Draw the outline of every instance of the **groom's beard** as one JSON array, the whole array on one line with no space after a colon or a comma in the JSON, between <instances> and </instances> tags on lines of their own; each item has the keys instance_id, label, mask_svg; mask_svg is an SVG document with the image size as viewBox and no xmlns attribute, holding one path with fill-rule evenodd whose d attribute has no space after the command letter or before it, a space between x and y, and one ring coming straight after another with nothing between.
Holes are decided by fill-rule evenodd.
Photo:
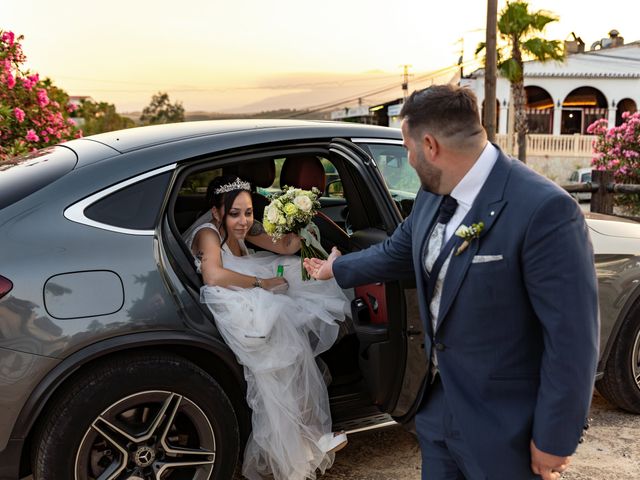
<instances>
[{"instance_id":1,"label":"groom's beard","mask_svg":"<svg viewBox=\"0 0 640 480\"><path fill-rule=\"evenodd\" d=\"M439 190L442 174L442 170L434 166L428 162L422 150L418 150L415 169L421 183L422 188L427 191L435 194L439 194Z\"/></svg>"}]
</instances>

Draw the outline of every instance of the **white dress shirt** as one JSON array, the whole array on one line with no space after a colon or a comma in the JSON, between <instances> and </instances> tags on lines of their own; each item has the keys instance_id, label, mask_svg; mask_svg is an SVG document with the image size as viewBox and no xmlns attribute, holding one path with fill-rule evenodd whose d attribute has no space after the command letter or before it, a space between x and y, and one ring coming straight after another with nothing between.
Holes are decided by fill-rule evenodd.
<instances>
[{"instance_id":1,"label":"white dress shirt","mask_svg":"<svg viewBox=\"0 0 640 480\"><path fill-rule=\"evenodd\" d=\"M458 206L455 213L446 225L445 234L443 245L450 239L472 206L481 189L489 175L498 157L499 151L488 141L486 146L473 166L455 187L449 195L458 201Z\"/></svg>"}]
</instances>

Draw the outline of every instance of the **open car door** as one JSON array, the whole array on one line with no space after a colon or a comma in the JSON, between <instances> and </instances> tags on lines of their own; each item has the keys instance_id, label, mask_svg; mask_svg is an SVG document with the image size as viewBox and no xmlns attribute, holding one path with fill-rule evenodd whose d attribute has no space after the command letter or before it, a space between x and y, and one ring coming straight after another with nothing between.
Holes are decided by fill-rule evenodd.
<instances>
[{"instance_id":1,"label":"open car door","mask_svg":"<svg viewBox=\"0 0 640 480\"><path fill-rule=\"evenodd\" d=\"M427 363L424 348L424 331L419 315L414 277L407 280L363 285L355 288L355 297L351 305L353 322L360 345L358 360L372 399L381 411L388 413L400 422L413 416L420 390L427 373ZM351 178L343 178L345 193L358 196L363 216L375 209L375 222L359 221L352 209L349 214L352 220L350 242L353 251L363 249L385 240L402 221L402 216L374 160L365 150L354 143L343 139L332 139L329 151L350 166Z\"/></svg>"}]
</instances>

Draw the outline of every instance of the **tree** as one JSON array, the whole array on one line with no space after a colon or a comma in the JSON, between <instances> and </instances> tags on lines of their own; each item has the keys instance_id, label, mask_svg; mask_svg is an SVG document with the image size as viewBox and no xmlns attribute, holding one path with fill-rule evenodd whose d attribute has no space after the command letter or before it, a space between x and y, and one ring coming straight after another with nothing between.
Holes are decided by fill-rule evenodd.
<instances>
[{"instance_id":1,"label":"tree","mask_svg":"<svg viewBox=\"0 0 640 480\"><path fill-rule=\"evenodd\" d=\"M496 52L497 44L496 26L497 8L497 0L487 0L486 44L485 73L484 89L485 93L484 108L484 123L487 136L489 141L495 142L496 128L496 102L497 56Z\"/></svg>"},{"instance_id":2,"label":"tree","mask_svg":"<svg viewBox=\"0 0 640 480\"><path fill-rule=\"evenodd\" d=\"M88 100L82 100L81 104L76 115L84 120L82 127L84 135L90 135L117 130L134 127L135 123L132 119L122 116L117 113L114 105L106 102L95 102Z\"/></svg>"},{"instance_id":3,"label":"tree","mask_svg":"<svg viewBox=\"0 0 640 480\"><path fill-rule=\"evenodd\" d=\"M171 123L184 121L184 109L181 102L171 103L169 99L169 95L165 92L158 92L155 96L154 94L149 105L145 107L140 118L141 123L147 125Z\"/></svg>"},{"instance_id":4,"label":"tree","mask_svg":"<svg viewBox=\"0 0 640 480\"><path fill-rule=\"evenodd\" d=\"M41 80L38 74L22 69L26 59L20 42L24 39L23 35L16 37L13 32L0 30L0 163L11 157L81 136L82 132L76 128L69 116L76 108L69 102L69 98L65 91L58 88L48 79Z\"/></svg>"},{"instance_id":5,"label":"tree","mask_svg":"<svg viewBox=\"0 0 640 480\"><path fill-rule=\"evenodd\" d=\"M504 46L497 50L498 70L511 83L511 92L515 115L515 130L517 134L518 152L519 159L526 163L526 138L527 128L525 107L526 103L526 93L524 87L524 59L538 61L559 60L563 59L563 52L560 41L554 40L547 40L535 35L544 31L547 24L558 20L557 16L542 10L531 12L527 2L517 1L508 3L500 13L497 25L501 40ZM475 53L480 53L486 46L481 43Z\"/></svg>"},{"instance_id":6,"label":"tree","mask_svg":"<svg viewBox=\"0 0 640 480\"><path fill-rule=\"evenodd\" d=\"M640 112L623 112L622 116L623 122L618 126L609 126L607 119L600 119L588 126L587 133L596 136L593 145L592 167L596 170L613 172L615 181L621 183L640 184ZM616 195L615 200L618 205L626 207L632 215L638 215L640 211L640 195L636 194Z\"/></svg>"}]
</instances>

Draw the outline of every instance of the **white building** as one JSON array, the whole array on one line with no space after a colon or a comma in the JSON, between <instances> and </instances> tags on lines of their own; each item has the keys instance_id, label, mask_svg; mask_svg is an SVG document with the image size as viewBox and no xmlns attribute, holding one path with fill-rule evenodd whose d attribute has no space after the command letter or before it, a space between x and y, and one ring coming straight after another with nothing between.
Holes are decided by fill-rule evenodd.
<instances>
[{"instance_id":1,"label":"white building","mask_svg":"<svg viewBox=\"0 0 640 480\"><path fill-rule=\"evenodd\" d=\"M610 126L621 124L621 116L624 111L635 112L640 104L640 41L629 44L567 55L563 62L550 61L546 62L529 61L524 64L524 81L527 98L529 133L537 134L585 134L588 126L597 119L606 118ZM498 134L507 134L509 122L510 84L506 79L498 77L496 87ZM461 85L466 85L476 93L481 109L484 99L484 70L480 69L461 81ZM598 45L614 45L621 42L606 42L604 38ZM613 30L610 39L622 40Z\"/></svg>"}]
</instances>

